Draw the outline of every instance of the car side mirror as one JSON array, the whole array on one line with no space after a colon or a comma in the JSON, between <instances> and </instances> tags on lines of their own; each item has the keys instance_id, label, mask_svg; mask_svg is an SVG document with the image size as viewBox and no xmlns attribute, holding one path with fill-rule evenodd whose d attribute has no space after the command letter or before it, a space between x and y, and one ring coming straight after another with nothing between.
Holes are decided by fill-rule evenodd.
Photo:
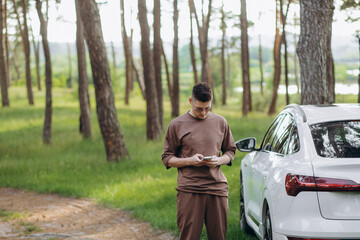
<instances>
[{"instance_id":1,"label":"car side mirror","mask_svg":"<svg viewBox=\"0 0 360 240\"><path fill-rule=\"evenodd\" d=\"M242 152L251 152L255 150L256 144L256 138L252 137L248 138L247 138L237 141L236 144L237 149Z\"/></svg>"}]
</instances>

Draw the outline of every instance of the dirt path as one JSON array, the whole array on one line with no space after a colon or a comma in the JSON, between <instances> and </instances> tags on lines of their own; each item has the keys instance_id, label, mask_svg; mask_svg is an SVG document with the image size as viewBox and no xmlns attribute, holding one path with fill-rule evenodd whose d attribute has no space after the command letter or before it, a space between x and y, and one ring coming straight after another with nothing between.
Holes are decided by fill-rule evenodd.
<instances>
[{"instance_id":1,"label":"dirt path","mask_svg":"<svg viewBox=\"0 0 360 240\"><path fill-rule=\"evenodd\" d=\"M55 240L70 239L93 240L105 239L118 240L141 240L145 239L154 240L169 240L175 238L170 233L157 231L152 228L149 223L140 222L130 216L129 212L109 209L97 205L91 201L84 199L66 198L51 194L52 195L41 194L5 188L0 188L0 239L41 239Z\"/></svg>"}]
</instances>

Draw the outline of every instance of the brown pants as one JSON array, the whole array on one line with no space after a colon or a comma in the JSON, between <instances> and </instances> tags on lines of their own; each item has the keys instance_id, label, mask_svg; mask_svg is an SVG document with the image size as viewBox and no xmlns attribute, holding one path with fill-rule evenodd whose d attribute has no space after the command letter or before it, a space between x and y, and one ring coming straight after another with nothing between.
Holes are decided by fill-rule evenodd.
<instances>
[{"instance_id":1,"label":"brown pants","mask_svg":"<svg viewBox=\"0 0 360 240\"><path fill-rule=\"evenodd\" d=\"M200 238L203 226L205 220L207 235L208 240L226 240L227 224L228 202L228 198L209 194L200 194L188 193L179 191L177 197L177 224L180 231L180 240L199 240Z\"/></svg>"}]
</instances>

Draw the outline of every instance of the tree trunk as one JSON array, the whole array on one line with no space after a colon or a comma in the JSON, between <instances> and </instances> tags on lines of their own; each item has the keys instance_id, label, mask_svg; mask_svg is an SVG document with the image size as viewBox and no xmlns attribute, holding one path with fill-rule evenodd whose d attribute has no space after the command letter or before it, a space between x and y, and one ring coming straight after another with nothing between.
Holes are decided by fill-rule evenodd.
<instances>
[{"instance_id":1,"label":"tree trunk","mask_svg":"<svg viewBox=\"0 0 360 240\"><path fill-rule=\"evenodd\" d=\"M259 60L260 76L260 85L261 95L265 94L263 92L264 79L263 66L262 46L261 41L261 37L260 33L258 37L259 41L259 48L258 46L259 52Z\"/></svg>"},{"instance_id":2,"label":"tree trunk","mask_svg":"<svg viewBox=\"0 0 360 240\"><path fill-rule=\"evenodd\" d=\"M335 67L332 53L331 48L331 34L330 32L330 37L328 37L328 45L330 50L328 51L327 62L328 60L326 67L327 65L327 86L329 93L329 99L330 103L334 103L335 101ZM330 25L332 25L331 23Z\"/></svg>"},{"instance_id":3,"label":"tree trunk","mask_svg":"<svg viewBox=\"0 0 360 240\"><path fill-rule=\"evenodd\" d=\"M290 3L292 1L288 0L288 2L286 12L284 15L283 8L283 0L280 0L280 10L282 22L282 42L284 45L284 50L285 74L285 78L286 96L286 104L288 105L290 101L289 99L288 86L289 85L288 80L288 53L287 46L286 31L285 26L286 28L286 21L289 9Z\"/></svg>"},{"instance_id":4,"label":"tree trunk","mask_svg":"<svg viewBox=\"0 0 360 240\"><path fill-rule=\"evenodd\" d=\"M116 76L116 54L115 50L114 43L115 42L111 41L111 49L112 57L112 61L114 76Z\"/></svg>"},{"instance_id":5,"label":"tree trunk","mask_svg":"<svg viewBox=\"0 0 360 240\"><path fill-rule=\"evenodd\" d=\"M68 64L69 70L68 68L69 72L68 83L68 87L71 88L73 87L72 70L72 66L71 53L71 48L70 43L67 43L68 57Z\"/></svg>"},{"instance_id":6,"label":"tree trunk","mask_svg":"<svg viewBox=\"0 0 360 240\"><path fill-rule=\"evenodd\" d=\"M165 68L166 74L167 84L168 92L171 103L172 109L173 107L173 103L174 105L173 100L174 102L173 93L173 88L172 86L170 74L168 64L167 58L165 54L165 52L163 48L163 43L162 45L162 53L164 61Z\"/></svg>"},{"instance_id":7,"label":"tree trunk","mask_svg":"<svg viewBox=\"0 0 360 240\"><path fill-rule=\"evenodd\" d=\"M128 156L128 153L118 119L114 101L114 97L110 72L107 57L105 45L102 34L100 17L98 8L95 0L80 0L79 3L82 21L84 27L85 37L88 47L90 58L97 105L97 115L101 132L105 146L108 161L119 161Z\"/></svg>"},{"instance_id":8,"label":"tree trunk","mask_svg":"<svg viewBox=\"0 0 360 240\"><path fill-rule=\"evenodd\" d=\"M78 86L80 109L80 131L84 139L85 138L91 138L91 116L89 100L88 85L88 80L86 68L86 57L84 33L84 29L81 17L80 9L79 4L79 0L75 0L76 8L77 30L76 37L76 41L78 61Z\"/></svg>"},{"instance_id":9,"label":"tree trunk","mask_svg":"<svg viewBox=\"0 0 360 240\"><path fill-rule=\"evenodd\" d=\"M221 23L220 27L222 31L221 50L221 66L222 84L222 105L226 105L227 96L226 93L227 88L226 85L226 70L225 57L226 39L226 27L225 16L224 5L222 2L221 15Z\"/></svg>"},{"instance_id":10,"label":"tree trunk","mask_svg":"<svg viewBox=\"0 0 360 240\"><path fill-rule=\"evenodd\" d=\"M1 28L0 35L0 81L2 100L2 107L9 106L8 89L7 81L6 76L6 67L4 53L3 44L3 39L4 37L3 32L2 30L4 25L3 12L3 4L2 0L0 0L0 30Z\"/></svg>"},{"instance_id":11,"label":"tree trunk","mask_svg":"<svg viewBox=\"0 0 360 240\"><path fill-rule=\"evenodd\" d=\"M295 51L294 57L294 69L295 81L297 88L297 93L300 93L300 86L298 78L298 70L297 65L298 67L297 58L298 57ZM297 48L297 42L298 38L296 33L294 33L294 47L296 51ZM298 26L298 19L295 12L294 17L294 26Z\"/></svg>"},{"instance_id":12,"label":"tree trunk","mask_svg":"<svg viewBox=\"0 0 360 240\"><path fill-rule=\"evenodd\" d=\"M32 105L34 104L32 86L31 66L30 65L30 46L28 33L27 16L27 6L25 0L21 0L23 17L23 31L22 29L23 44L25 56L26 68L26 82L29 104Z\"/></svg>"},{"instance_id":13,"label":"tree trunk","mask_svg":"<svg viewBox=\"0 0 360 240\"><path fill-rule=\"evenodd\" d=\"M45 74L46 96L45 113L45 117L43 131L43 141L46 145L51 143L51 135L52 113L52 78L51 59L49 46L47 36L47 28L48 18L45 19L42 12L42 3L40 0L36 0L36 7L40 22L40 26L44 53L45 57Z\"/></svg>"},{"instance_id":14,"label":"tree trunk","mask_svg":"<svg viewBox=\"0 0 360 240\"><path fill-rule=\"evenodd\" d=\"M209 61L208 50L208 32L209 26L212 7L212 0L208 0L208 12L206 18L203 14L203 18L202 20L203 24L201 25L200 26L199 20L193 0L189 0L190 10L190 14L194 13L198 29L198 33L200 49L201 59L202 63L201 82L204 82L210 84L213 88L214 86L213 79L212 79Z\"/></svg>"},{"instance_id":15,"label":"tree trunk","mask_svg":"<svg viewBox=\"0 0 360 240\"><path fill-rule=\"evenodd\" d=\"M288 52L287 47L286 32L283 32L282 38L283 36L284 49L284 53L285 71L285 79L286 97L286 103L288 106L290 101L289 97L288 86L289 88L288 71Z\"/></svg>"},{"instance_id":16,"label":"tree trunk","mask_svg":"<svg viewBox=\"0 0 360 240\"><path fill-rule=\"evenodd\" d=\"M38 90L41 91L42 87L41 89L40 65L40 61L39 48L40 42L35 39L32 28L31 29L32 37L32 41L34 52L36 63L36 72L37 82Z\"/></svg>"},{"instance_id":17,"label":"tree trunk","mask_svg":"<svg viewBox=\"0 0 360 240\"><path fill-rule=\"evenodd\" d=\"M247 116L248 112L251 111L251 90L250 83L249 62L248 40L247 28L248 26L247 22L246 5L246 0L241 0L241 13L240 17L241 23L241 58L242 66L243 88L243 101L242 112L244 116Z\"/></svg>"},{"instance_id":18,"label":"tree trunk","mask_svg":"<svg viewBox=\"0 0 360 240\"><path fill-rule=\"evenodd\" d=\"M162 85L161 66L162 46L161 42L162 42L160 33L161 23L161 11L160 0L154 0L154 7L153 11L154 19L153 26L154 32L153 55L154 68L155 74L155 78L157 97L159 111L158 114L161 130L163 129L163 98Z\"/></svg>"},{"instance_id":19,"label":"tree trunk","mask_svg":"<svg viewBox=\"0 0 360 240\"><path fill-rule=\"evenodd\" d=\"M280 12L277 6L276 9L276 28L274 46L273 54L274 60L274 70L273 89L273 93L271 102L270 107L268 113L270 115L275 113L276 109L277 93L280 82L281 72L281 38L279 26L280 18Z\"/></svg>"},{"instance_id":20,"label":"tree trunk","mask_svg":"<svg viewBox=\"0 0 360 240\"><path fill-rule=\"evenodd\" d=\"M334 0L324 0L320 1L316 0L300 0L300 12L301 32L297 50L300 61L301 75L301 104L328 104L333 102L334 98L333 94L334 82L331 46L332 20L334 8Z\"/></svg>"},{"instance_id":21,"label":"tree trunk","mask_svg":"<svg viewBox=\"0 0 360 240\"><path fill-rule=\"evenodd\" d=\"M227 84L228 92L230 93L230 97L232 97L232 92L233 94L232 88L233 90L232 83L232 76L231 59L231 52L230 54L229 49L227 49Z\"/></svg>"},{"instance_id":22,"label":"tree trunk","mask_svg":"<svg viewBox=\"0 0 360 240\"><path fill-rule=\"evenodd\" d=\"M125 104L128 105L129 103L129 99L130 93L133 83L133 73L132 75L133 70L133 66L132 62L133 62L132 58L131 39L127 35L125 24L124 11L124 0L120 0L121 16L121 30L123 45L125 55L126 75L125 99Z\"/></svg>"},{"instance_id":23,"label":"tree trunk","mask_svg":"<svg viewBox=\"0 0 360 240\"><path fill-rule=\"evenodd\" d=\"M172 94L173 99L172 112L172 117L176 117L179 116L179 98L180 100L179 91L179 67L178 46L178 18L179 14L178 7L178 1L174 0L174 11L173 16L174 28L174 32L173 53L173 82L173 96Z\"/></svg>"},{"instance_id":24,"label":"tree trunk","mask_svg":"<svg viewBox=\"0 0 360 240\"><path fill-rule=\"evenodd\" d=\"M136 65L133 58L132 59L132 68L135 74L137 80L139 84L139 87L141 91L142 95L144 99L145 100L146 100L145 83L144 76L140 69L140 67Z\"/></svg>"},{"instance_id":25,"label":"tree trunk","mask_svg":"<svg viewBox=\"0 0 360 240\"><path fill-rule=\"evenodd\" d=\"M145 85L147 108L147 139L152 140L160 138L161 134L161 127L159 119L159 110L157 94L156 89L156 84L154 76L154 71L152 51L151 52L149 37L150 39L150 31L147 19L147 15L146 0L138 0L139 19L141 31L141 53L143 65Z\"/></svg>"},{"instance_id":26,"label":"tree trunk","mask_svg":"<svg viewBox=\"0 0 360 240\"><path fill-rule=\"evenodd\" d=\"M360 34L359 32L356 36L356 37L358 41L359 55L359 59L358 74L358 103L360 103Z\"/></svg>"},{"instance_id":27,"label":"tree trunk","mask_svg":"<svg viewBox=\"0 0 360 240\"><path fill-rule=\"evenodd\" d=\"M8 21L7 22L8 17L7 0L5 0L4 7L4 21L3 19L5 31L5 36L3 37L5 46L5 50L4 48L5 54L4 56L5 60L5 70L7 87L10 87L10 63L9 48L9 44Z\"/></svg>"},{"instance_id":28,"label":"tree trunk","mask_svg":"<svg viewBox=\"0 0 360 240\"><path fill-rule=\"evenodd\" d=\"M9 44L9 48L11 55L11 59L15 69L16 73L16 78L14 79L20 79L20 72L19 67L17 63L17 59L16 50L13 49L11 43L12 42L8 42Z\"/></svg>"},{"instance_id":29,"label":"tree trunk","mask_svg":"<svg viewBox=\"0 0 360 240\"><path fill-rule=\"evenodd\" d=\"M192 22L193 20L192 16L192 12L190 11L190 44L190 48L191 60L193 71L194 78L194 82L196 85L199 81L198 78L196 62L195 52L194 48L193 39L193 26Z\"/></svg>"}]
</instances>

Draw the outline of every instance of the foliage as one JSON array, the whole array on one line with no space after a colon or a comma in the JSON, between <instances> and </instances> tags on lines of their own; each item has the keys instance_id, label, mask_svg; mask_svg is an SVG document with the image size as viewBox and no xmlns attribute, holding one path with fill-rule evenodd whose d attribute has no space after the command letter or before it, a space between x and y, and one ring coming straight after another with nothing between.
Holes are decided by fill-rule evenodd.
<instances>
[{"instance_id":1,"label":"foliage","mask_svg":"<svg viewBox=\"0 0 360 240\"><path fill-rule=\"evenodd\" d=\"M348 17L347 21L354 22L359 21L360 19L359 11L360 9L360 1L358 0L342 0L342 3L340 9L342 10L346 10L348 13Z\"/></svg>"},{"instance_id":2,"label":"foliage","mask_svg":"<svg viewBox=\"0 0 360 240\"><path fill-rule=\"evenodd\" d=\"M335 78L339 84L339 82L342 83L346 83L349 79L350 81L351 76L347 74L347 70L346 66L342 65L336 67L335 76Z\"/></svg>"}]
</instances>

